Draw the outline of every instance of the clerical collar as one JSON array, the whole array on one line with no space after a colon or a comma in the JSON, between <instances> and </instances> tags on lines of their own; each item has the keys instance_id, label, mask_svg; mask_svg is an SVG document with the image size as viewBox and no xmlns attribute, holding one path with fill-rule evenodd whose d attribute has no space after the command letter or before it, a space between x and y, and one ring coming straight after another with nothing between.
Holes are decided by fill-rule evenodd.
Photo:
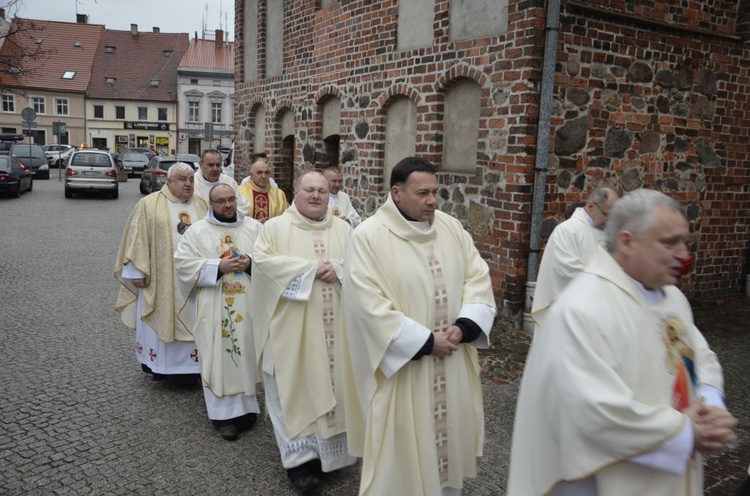
<instances>
[{"instance_id":1,"label":"clerical collar","mask_svg":"<svg viewBox=\"0 0 750 496\"><path fill-rule=\"evenodd\" d=\"M394 201L394 204L399 212L409 223L409 224L413 226L422 232L425 233L430 230L431 224L429 221L419 221L410 217L397 206Z\"/></svg>"},{"instance_id":2,"label":"clerical collar","mask_svg":"<svg viewBox=\"0 0 750 496\"><path fill-rule=\"evenodd\" d=\"M651 289L647 288L640 282L633 278L629 276L636 286L640 293L643 297L647 304L655 304L661 302L665 297L664 291L660 288Z\"/></svg>"},{"instance_id":3,"label":"clerical collar","mask_svg":"<svg viewBox=\"0 0 750 496\"><path fill-rule=\"evenodd\" d=\"M581 209L590 226L593 228L597 229L597 227L594 222L594 221L590 215L588 213L585 208L583 208Z\"/></svg>"}]
</instances>

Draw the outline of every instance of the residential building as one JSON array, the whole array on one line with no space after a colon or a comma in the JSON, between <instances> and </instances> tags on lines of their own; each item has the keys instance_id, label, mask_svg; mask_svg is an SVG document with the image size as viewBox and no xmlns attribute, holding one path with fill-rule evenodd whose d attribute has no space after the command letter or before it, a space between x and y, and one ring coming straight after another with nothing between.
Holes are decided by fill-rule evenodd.
<instances>
[{"instance_id":1,"label":"residential building","mask_svg":"<svg viewBox=\"0 0 750 496\"><path fill-rule=\"evenodd\" d=\"M18 59L20 67L11 65L2 68L0 75L0 85L2 89L0 96L0 131L6 133L19 133L26 130L36 144L60 143L77 145L86 141L85 99L97 48L105 26L82 23L72 23L15 18L12 23L20 29L12 29L8 39L0 50L0 60ZM25 108L33 108L37 117L30 126L24 126L21 114ZM66 132L59 135L53 135L53 122L65 122Z\"/></svg>"},{"instance_id":2,"label":"residential building","mask_svg":"<svg viewBox=\"0 0 750 496\"><path fill-rule=\"evenodd\" d=\"M97 53L89 87L86 105L86 117L88 121L88 142L95 148L117 151L127 147L152 147L160 154L176 153L178 112L177 68L189 45L189 36L185 33L162 33L155 27L152 32L139 32L137 24L131 24L131 31L105 30Z\"/></svg>"},{"instance_id":3,"label":"residential building","mask_svg":"<svg viewBox=\"0 0 750 496\"><path fill-rule=\"evenodd\" d=\"M202 150L220 145L230 145L234 138L234 42L224 41L224 30L216 30L214 39L198 39L196 34L177 69L179 118L178 127L178 152L199 154Z\"/></svg>"},{"instance_id":4,"label":"residential building","mask_svg":"<svg viewBox=\"0 0 750 496\"><path fill-rule=\"evenodd\" d=\"M571 206L583 201L593 188L608 184L622 193L642 186L659 190L685 203L691 233L690 248L697 263L681 284L691 297L718 297L744 288L750 238L750 152L750 1L710 2L571 0L464 0L306 1L236 0L236 161L239 175L244 175L251 152L266 151L281 186L288 189L299 170L340 164L345 173L345 188L359 212L371 216L385 199L391 167L406 155L418 154L439 166L441 208L462 220L489 265L501 318L509 325L521 326L527 282L535 280L542 242Z\"/></svg>"}]
</instances>

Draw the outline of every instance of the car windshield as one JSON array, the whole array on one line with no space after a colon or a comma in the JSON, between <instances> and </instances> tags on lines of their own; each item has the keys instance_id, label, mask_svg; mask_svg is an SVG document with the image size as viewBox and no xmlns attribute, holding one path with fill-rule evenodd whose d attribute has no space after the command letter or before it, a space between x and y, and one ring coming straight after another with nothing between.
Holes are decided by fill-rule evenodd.
<instances>
[{"instance_id":1,"label":"car windshield","mask_svg":"<svg viewBox=\"0 0 750 496\"><path fill-rule=\"evenodd\" d=\"M128 162L147 163L149 159L141 153L125 153L121 158L121 162Z\"/></svg>"},{"instance_id":2,"label":"car windshield","mask_svg":"<svg viewBox=\"0 0 750 496\"><path fill-rule=\"evenodd\" d=\"M10 159L8 156L4 156L0 155L0 171L10 171L11 169Z\"/></svg>"},{"instance_id":3,"label":"car windshield","mask_svg":"<svg viewBox=\"0 0 750 496\"><path fill-rule=\"evenodd\" d=\"M159 168L166 171L167 170L173 165L178 162L176 161L178 160L161 160L158 165Z\"/></svg>"},{"instance_id":4,"label":"car windshield","mask_svg":"<svg viewBox=\"0 0 750 496\"><path fill-rule=\"evenodd\" d=\"M44 159L46 158L43 151L41 147L35 146L30 146L18 145L13 148L13 156L20 158L39 158Z\"/></svg>"},{"instance_id":5,"label":"car windshield","mask_svg":"<svg viewBox=\"0 0 750 496\"><path fill-rule=\"evenodd\" d=\"M197 163L200 161L200 157L198 155L192 154L179 154L175 156L178 161L189 162L193 162Z\"/></svg>"},{"instance_id":6,"label":"car windshield","mask_svg":"<svg viewBox=\"0 0 750 496\"><path fill-rule=\"evenodd\" d=\"M105 154L83 153L76 153L70 161L70 166L79 166L102 167L111 167L110 158Z\"/></svg>"}]
</instances>

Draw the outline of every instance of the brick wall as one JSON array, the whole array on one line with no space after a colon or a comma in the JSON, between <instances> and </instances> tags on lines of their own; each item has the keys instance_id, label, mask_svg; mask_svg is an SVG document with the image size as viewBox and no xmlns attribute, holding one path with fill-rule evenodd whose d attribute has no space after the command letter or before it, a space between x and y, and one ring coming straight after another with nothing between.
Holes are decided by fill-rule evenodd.
<instances>
[{"instance_id":1,"label":"brick wall","mask_svg":"<svg viewBox=\"0 0 750 496\"><path fill-rule=\"evenodd\" d=\"M345 173L345 187L364 216L371 215L384 200L383 176L385 115L389 101L403 94L417 105L417 153L441 165L444 91L459 78L471 78L481 87L481 113L476 174L439 174L442 208L463 221L490 266L496 298L504 320L519 325L525 290L545 13L542 0L510 0L507 35L453 43L449 37L449 2L437 0L434 13L435 36L431 47L396 52L397 1L343 1L321 11L319 3L301 0L284 1L284 76L249 83L244 81L244 0L236 0L236 93L237 165L243 175L249 166L255 110L261 104L266 111L266 151L273 164L286 160L278 133L278 119L287 109L293 111L295 126L294 162L299 170L317 166L324 151L320 104L333 95L341 100L340 161ZM744 165L748 138L748 62L742 58L742 41L734 37L736 9L731 2L683 2L679 9L671 9L666 2L607 1L565 2L561 22L550 155L552 168L547 185L545 227L552 228L571 202L581 201L592 188L604 182L623 191L638 185L658 188L688 204L697 263L684 288L696 296L713 296L737 290L743 277L748 241L746 216L748 180ZM265 0L259 2L259 47L265 44ZM577 121L578 143L570 143L566 137ZM638 22L638 16L648 16L653 22ZM259 74L265 75L261 53ZM606 12L616 7L622 15ZM669 28L679 22L685 29Z\"/></svg>"}]
</instances>

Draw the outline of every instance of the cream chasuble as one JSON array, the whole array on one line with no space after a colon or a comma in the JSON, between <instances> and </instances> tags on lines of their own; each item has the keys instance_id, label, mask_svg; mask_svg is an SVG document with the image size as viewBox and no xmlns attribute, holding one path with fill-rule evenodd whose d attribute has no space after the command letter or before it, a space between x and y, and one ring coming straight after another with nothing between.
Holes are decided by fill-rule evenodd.
<instances>
[{"instance_id":1,"label":"cream chasuble","mask_svg":"<svg viewBox=\"0 0 750 496\"><path fill-rule=\"evenodd\" d=\"M289 206L284 193L280 189L269 186L264 189L259 187L251 180L237 188L239 192L249 204L248 216L262 222L271 218L281 215Z\"/></svg>"},{"instance_id":2,"label":"cream chasuble","mask_svg":"<svg viewBox=\"0 0 750 496\"><path fill-rule=\"evenodd\" d=\"M694 324L689 303L675 286L663 287L665 297L657 303L647 303L635 284L608 253L599 248L581 275L572 281L549 311L535 334L522 379L515 421L508 491L508 496L535 496L551 494L557 484L593 478L597 496L630 496L634 495L697 496L702 494L702 457L696 454L686 462L682 476L635 463L637 458L654 450L678 436L689 419L678 411L693 401L697 387L710 386L722 391L722 373L716 357Z\"/></svg>"},{"instance_id":3,"label":"cream chasuble","mask_svg":"<svg viewBox=\"0 0 750 496\"><path fill-rule=\"evenodd\" d=\"M532 314L538 324L541 315L558 297L567 284L578 274L582 271L595 252L598 246L604 246L604 233L592 225L589 217L584 208L579 207L574 212L571 218L557 226L553 231L546 245L541 262L538 275L532 308Z\"/></svg>"},{"instance_id":4,"label":"cream chasuble","mask_svg":"<svg viewBox=\"0 0 750 496\"><path fill-rule=\"evenodd\" d=\"M262 226L256 221L240 216L240 220L234 223L221 223L212 218L209 212L206 218L194 224L184 236L175 254L175 266L178 278L177 298L179 311L178 317L194 335L202 366L202 378L216 397L236 395L255 396L255 385L258 381L249 298L250 276L243 272L222 275L218 280L205 280L204 268L208 262L218 263L219 259L244 253L252 256L254 244ZM195 299L195 316L191 313L190 297Z\"/></svg>"},{"instance_id":5,"label":"cream chasuble","mask_svg":"<svg viewBox=\"0 0 750 496\"><path fill-rule=\"evenodd\" d=\"M159 192L146 196L137 203L128 220L120 245L115 267L115 276L122 285L119 294L116 307L122 321L127 327L135 329L139 319L156 332L160 340L166 343L177 341L193 341L192 334L176 319L175 280L173 256L179 239L191 223L203 217L207 209L206 202L194 196L189 202L182 202L173 196L166 185ZM123 277L122 271L127 263L148 278L149 285L139 291L128 278ZM140 316L137 307L139 292L142 298Z\"/></svg>"},{"instance_id":6,"label":"cream chasuble","mask_svg":"<svg viewBox=\"0 0 750 496\"><path fill-rule=\"evenodd\" d=\"M348 195L342 191L336 194L331 193L329 196L329 201L328 208L335 217L346 218L348 223L354 228L361 223L361 217L357 211L354 208Z\"/></svg>"},{"instance_id":7,"label":"cream chasuble","mask_svg":"<svg viewBox=\"0 0 750 496\"><path fill-rule=\"evenodd\" d=\"M345 277L342 285L349 353L347 367L352 372L345 375L348 432L351 454L364 457L360 494L375 495L393 494L440 495L442 488L462 488L464 478L476 476L476 457L481 455L484 441L484 416L477 350L464 343L449 357L439 358L428 355L414 361L409 361L387 378L379 368L397 332L408 318L433 331L441 331L455 322L463 308L475 304L486 306L494 316L494 302L488 268L458 220L438 211L429 229L423 233L403 217L389 196L385 205L353 231L345 262Z\"/></svg>"},{"instance_id":8,"label":"cream chasuble","mask_svg":"<svg viewBox=\"0 0 750 496\"><path fill-rule=\"evenodd\" d=\"M231 186L237 195L237 212L246 216L250 207L245 197L239 193L237 182L231 177L225 174L221 173L218 180L215 182L210 182L204 178L200 169L195 171L194 178L194 196L197 196L201 198L209 205L209 195L211 188L219 184L227 184Z\"/></svg>"},{"instance_id":9,"label":"cream chasuble","mask_svg":"<svg viewBox=\"0 0 750 496\"><path fill-rule=\"evenodd\" d=\"M293 204L282 216L268 220L254 248L251 298L254 302L255 347L259 363L263 359L263 371L275 376L286 433L291 439L316 433L325 439L345 431L344 403L340 363L343 322L339 281L329 284L315 278L308 301L294 301L281 297L294 281L316 268L319 260L343 260L351 229L346 223L328 214L321 222L313 222L302 216ZM267 370L269 362L273 362L273 370ZM259 356L270 352L273 357Z\"/></svg>"}]
</instances>

